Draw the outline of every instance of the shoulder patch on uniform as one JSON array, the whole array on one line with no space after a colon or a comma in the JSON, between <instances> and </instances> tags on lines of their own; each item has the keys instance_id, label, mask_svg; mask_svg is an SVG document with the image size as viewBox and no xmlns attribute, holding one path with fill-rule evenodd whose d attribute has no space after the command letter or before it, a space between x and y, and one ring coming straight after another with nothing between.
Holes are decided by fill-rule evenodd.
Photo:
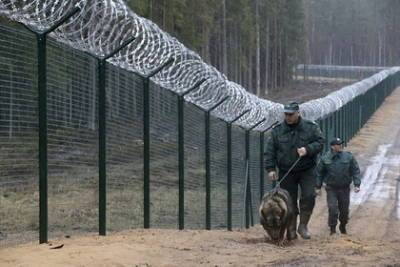
<instances>
[{"instance_id":1,"label":"shoulder patch on uniform","mask_svg":"<svg viewBox=\"0 0 400 267\"><path fill-rule=\"evenodd\" d=\"M306 123L316 125L318 124L314 121L308 120L304 120Z\"/></svg>"},{"instance_id":2,"label":"shoulder patch on uniform","mask_svg":"<svg viewBox=\"0 0 400 267\"><path fill-rule=\"evenodd\" d=\"M273 126L272 129L274 129L279 127L283 124L281 123L283 122L279 123Z\"/></svg>"}]
</instances>

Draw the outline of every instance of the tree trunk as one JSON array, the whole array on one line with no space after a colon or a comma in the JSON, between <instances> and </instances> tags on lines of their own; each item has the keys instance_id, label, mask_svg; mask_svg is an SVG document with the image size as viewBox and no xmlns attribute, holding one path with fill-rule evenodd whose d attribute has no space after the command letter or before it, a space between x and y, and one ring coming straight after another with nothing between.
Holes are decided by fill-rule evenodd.
<instances>
[{"instance_id":1,"label":"tree trunk","mask_svg":"<svg viewBox=\"0 0 400 267\"><path fill-rule=\"evenodd\" d=\"M270 22L268 18L267 17L266 24L266 36L265 55L265 92L264 90L265 95L268 95L269 91L268 89L269 85L269 73L270 69L269 65L270 57L270 53L269 48L270 44Z\"/></svg>"},{"instance_id":2,"label":"tree trunk","mask_svg":"<svg viewBox=\"0 0 400 267\"><path fill-rule=\"evenodd\" d=\"M163 29L168 31L169 30L167 26L167 1L165 0L163 0L162 5L162 27Z\"/></svg>"},{"instance_id":3,"label":"tree trunk","mask_svg":"<svg viewBox=\"0 0 400 267\"><path fill-rule=\"evenodd\" d=\"M227 41L226 22L226 0L222 0L222 71L225 75L229 74L227 72Z\"/></svg>"},{"instance_id":4,"label":"tree trunk","mask_svg":"<svg viewBox=\"0 0 400 267\"><path fill-rule=\"evenodd\" d=\"M255 22L256 22L255 28L256 32L256 95L259 96L260 96L261 89L260 80L260 25L259 20L260 22L259 15L259 0L255 0L256 14Z\"/></svg>"},{"instance_id":5,"label":"tree trunk","mask_svg":"<svg viewBox=\"0 0 400 267\"><path fill-rule=\"evenodd\" d=\"M154 20L153 13L153 0L149 0L148 5L148 15L151 20Z\"/></svg>"},{"instance_id":6,"label":"tree trunk","mask_svg":"<svg viewBox=\"0 0 400 267\"><path fill-rule=\"evenodd\" d=\"M238 50L239 56L238 54L239 61L238 59L239 68L238 75L239 73L238 82L239 84L243 84L243 76L242 59L243 51L242 52L242 48L243 50L241 41L242 40L240 31L239 29L238 36Z\"/></svg>"},{"instance_id":7,"label":"tree trunk","mask_svg":"<svg viewBox=\"0 0 400 267\"><path fill-rule=\"evenodd\" d=\"M282 48L283 36L281 34L281 30L280 28L279 41L279 55L278 59L279 67L278 87L280 87L282 86L283 76L283 59Z\"/></svg>"},{"instance_id":8,"label":"tree trunk","mask_svg":"<svg viewBox=\"0 0 400 267\"><path fill-rule=\"evenodd\" d=\"M255 93L255 91L253 87L253 81L252 83L253 77L253 60L251 48L249 46L248 51L248 78L247 87L249 92L251 92Z\"/></svg>"},{"instance_id":9,"label":"tree trunk","mask_svg":"<svg viewBox=\"0 0 400 267\"><path fill-rule=\"evenodd\" d=\"M279 40L278 29L278 25L277 18L274 18L274 82L273 89L276 89L278 85L278 70L279 59L278 55L279 51Z\"/></svg>"}]
</instances>

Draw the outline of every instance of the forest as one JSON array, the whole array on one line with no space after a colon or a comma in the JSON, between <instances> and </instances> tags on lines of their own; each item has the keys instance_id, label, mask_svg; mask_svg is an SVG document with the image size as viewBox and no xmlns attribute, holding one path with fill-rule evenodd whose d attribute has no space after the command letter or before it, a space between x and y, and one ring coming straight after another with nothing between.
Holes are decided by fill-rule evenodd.
<instances>
[{"instance_id":1,"label":"forest","mask_svg":"<svg viewBox=\"0 0 400 267\"><path fill-rule=\"evenodd\" d=\"M292 81L293 69L297 64L316 64L366 66L388 66L399 65L400 45L398 15L400 11L400 1L396 0L220 0L125 0L134 12L155 22L163 29L180 40L184 44L201 55L204 60L217 68L230 79L242 85L256 95L263 96L284 87Z\"/></svg>"}]
</instances>

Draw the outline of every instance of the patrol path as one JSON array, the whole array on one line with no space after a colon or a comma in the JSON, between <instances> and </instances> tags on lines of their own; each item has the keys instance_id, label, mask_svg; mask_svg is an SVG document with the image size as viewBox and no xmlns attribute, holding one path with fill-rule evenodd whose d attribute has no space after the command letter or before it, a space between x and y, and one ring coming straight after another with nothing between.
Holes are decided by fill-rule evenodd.
<instances>
[{"instance_id":1,"label":"patrol path","mask_svg":"<svg viewBox=\"0 0 400 267\"><path fill-rule=\"evenodd\" d=\"M398 89L386 102L384 106L379 110L367 126L368 128L363 129L358 137L352 145L357 146L359 142L374 143L369 145L370 148L376 148L374 157L367 158L372 152L367 150L358 152L363 160L365 190L359 196L355 195L352 196L353 206L351 216L353 218L352 229L356 235L368 238L383 239L390 240L398 238L400 241L400 189L400 124L398 120L400 117L400 94Z\"/></svg>"},{"instance_id":2,"label":"patrol path","mask_svg":"<svg viewBox=\"0 0 400 267\"><path fill-rule=\"evenodd\" d=\"M355 236L378 240L382 239L389 240L400 233L400 189L400 124L397 122L400 117L400 91L398 88L386 101L384 105L377 111L367 124L354 139L350 142L348 147L346 148L354 153L359 162L362 173L362 181L361 190L359 194L352 193L351 198L349 232ZM323 229L322 225L326 222L326 207L321 201L326 199L323 195L316 208L313 221L315 226L319 229Z\"/></svg>"},{"instance_id":3,"label":"patrol path","mask_svg":"<svg viewBox=\"0 0 400 267\"><path fill-rule=\"evenodd\" d=\"M400 122L400 89L397 89L385 102L362 130L349 144L348 149L353 152L359 161L363 176L360 195L352 195L352 201L348 236L330 236L327 224L327 210L325 193L317 199L317 205L310 223L310 229L313 235L311 240L298 239L286 247L280 249L264 240L264 231L260 226L244 231L215 231L137 230L123 232L105 237L92 235L52 241L53 246L64 244L63 248L51 250L49 245L28 244L14 248L0 249L0 266L153 266L349 266L400 266L400 181Z\"/></svg>"}]
</instances>

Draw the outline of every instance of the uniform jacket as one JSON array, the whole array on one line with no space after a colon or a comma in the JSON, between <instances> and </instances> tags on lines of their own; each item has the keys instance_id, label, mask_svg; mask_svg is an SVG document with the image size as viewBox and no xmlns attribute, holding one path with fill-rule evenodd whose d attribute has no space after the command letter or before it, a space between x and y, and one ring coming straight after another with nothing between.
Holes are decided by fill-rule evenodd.
<instances>
[{"instance_id":1,"label":"uniform jacket","mask_svg":"<svg viewBox=\"0 0 400 267\"><path fill-rule=\"evenodd\" d=\"M349 152L345 151L334 153L332 151L328 151L322 156L320 161L317 167L317 188L321 188L323 182L325 182L327 186L334 187L347 187L353 182L355 187L359 187L361 183L360 174L360 170L358 164L353 155Z\"/></svg>"},{"instance_id":2,"label":"uniform jacket","mask_svg":"<svg viewBox=\"0 0 400 267\"><path fill-rule=\"evenodd\" d=\"M318 124L300 117L299 122L295 125L289 125L284 121L273 128L266 142L265 159L265 167L267 171L272 171L277 167L282 171L287 171L298 158L297 148L305 147L308 153L303 157L293 170L295 172L306 170L315 167L318 154L322 151L324 142L323 136Z\"/></svg>"}]
</instances>

